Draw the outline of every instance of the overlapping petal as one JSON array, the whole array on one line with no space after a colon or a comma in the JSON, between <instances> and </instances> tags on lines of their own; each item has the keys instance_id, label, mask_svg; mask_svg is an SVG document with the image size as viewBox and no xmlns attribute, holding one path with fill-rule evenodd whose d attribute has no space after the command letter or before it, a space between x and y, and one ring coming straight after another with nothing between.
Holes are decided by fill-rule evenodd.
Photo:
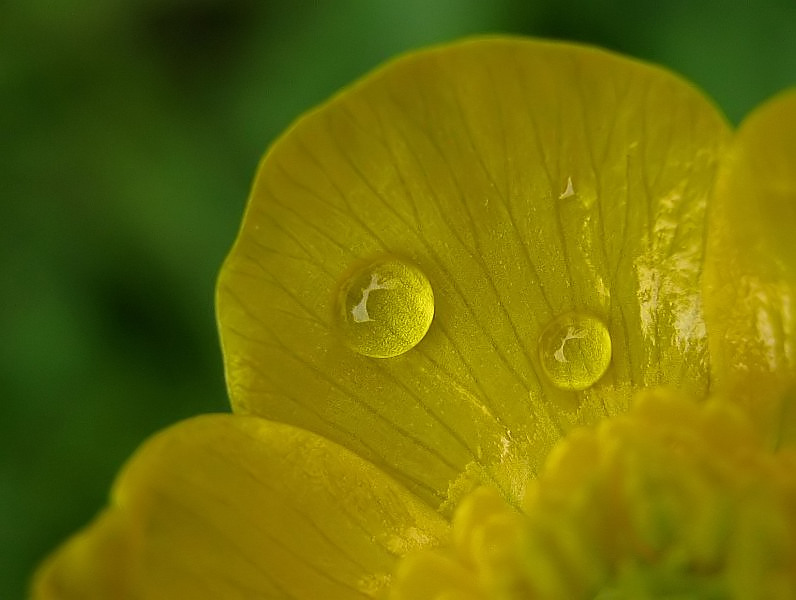
<instances>
[{"instance_id":1,"label":"overlapping petal","mask_svg":"<svg viewBox=\"0 0 796 600\"><path fill-rule=\"evenodd\" d=\"M159 434L142 447L120 475L113 492L112 503L87 530L72 538L41 567L33 592L35 600L168 600L206 598L302 598L357 599L374 597L387 585L395 560L411 550L439 543L447 534L448 522L376 468L336 444L308 432L252 417L213 414L183 422Z\"/></svg>"},{"instance_id":2,"label":"overlapping petal","mask_svg":"<svg viewBox=\"0 0 796 600\"><path fill-rule=\"evenodd\" d=\"M711 204L705 265L706 312L713 369L714 388L743 404L769 434L774 445L785 442L796 443L796 237L793 232L796 221L796 91L791 91L765 104L749 116L739 130L723 162Z\"/></svg>"},{"instance_id":3,"label":"overlapping petal","mask_svg":"<svg viewBox=\"0 0 796 600\"><path fill-rule=\"evenodd\" d=\"M379 465L432 505L445 505L473 480L492 482L515 502L555 441L575 424L593 422L626 409L635 388L670 383L699 394L707 383L706 341L698 282L703 256L705 207L729 129L717 111L692 87L664 70L594 49L574 45L504 38L476 40L409 55L383 68L296 123L269 151L258 173L240 235L219 279L218 313L233 410L296 425L332 439ZM390 359L371 359L348 348L340 338L336 301L341 285L356 267L388 255L416 264L428 277L435 295L435 317L425 338L412 350ZM610 368L598 383L579 392L560 389L544 375L538 344L543 328L553 319L572 311L595 316L607 326L613 344Z\"/></svg>"}]
</instances>

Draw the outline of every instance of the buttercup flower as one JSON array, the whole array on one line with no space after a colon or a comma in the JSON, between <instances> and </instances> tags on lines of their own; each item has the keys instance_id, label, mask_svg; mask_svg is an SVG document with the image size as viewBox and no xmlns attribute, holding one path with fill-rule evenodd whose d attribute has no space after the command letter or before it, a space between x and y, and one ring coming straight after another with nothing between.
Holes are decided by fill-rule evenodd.
<instances>
[{"instance_id":1,"label":"buttercup flower","mask_svg":"<svg viewBox=\"0 0 796 600\"><path fill-rule=\"evenodd\" d=\"M120 474L107 509L42 565L34 581L33 598L585 598L796 598L796 417L794 411L796 250L790 230L796 222L796 93L786 94L755 112L736 134L698 90L662 69L584 46L494 37L413 53L389 64L299 120L268 152L258 172L240 234L218 280L218 316L233 415L205 415L176 425L146 442Z\"/></svg>"}]
</instances>

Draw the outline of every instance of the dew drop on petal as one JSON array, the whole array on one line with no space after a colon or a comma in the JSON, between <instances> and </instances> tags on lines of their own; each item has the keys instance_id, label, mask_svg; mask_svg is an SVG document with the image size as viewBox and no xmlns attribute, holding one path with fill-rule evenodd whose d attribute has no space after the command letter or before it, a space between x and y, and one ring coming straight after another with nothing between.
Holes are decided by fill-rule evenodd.
<instances>
[{"instance_id":1,"label":"dew drop on petal","mask_svg":"<svg viewBox=\"0 0 796 600\"><path fill-rule=\"evenodd\" d=\"M599 318L584 312L568 312L553 319L544 329L539 340L539 354L542 367L546 375L553 384L560 389L574 391L584 390L596 383L605 373L610 364L612 348L610 334L605 324Z\"/></svg>"},{"instance_id":2,"label":"dew drop on petal","mask_svg":"<svg viewBox=\"0 0 796 600\"><path fill-rule=\"evenodd\" d=\"M434 298L431 286L426 276L417 266L396 258L389 258L375 261L355 272L341 284L338 302L338 315L341 333L346 344L355 351L368 357L387 358L403 354L418 344L428 331L434 315Z\"/></svg>"}]
</instances>

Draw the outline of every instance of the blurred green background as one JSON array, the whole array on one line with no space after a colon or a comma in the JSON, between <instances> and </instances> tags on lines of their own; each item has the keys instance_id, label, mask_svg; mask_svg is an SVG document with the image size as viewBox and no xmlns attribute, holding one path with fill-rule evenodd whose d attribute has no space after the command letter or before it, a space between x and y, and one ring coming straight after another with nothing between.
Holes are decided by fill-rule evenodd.
<instances>
[{"instance_id":1,"label":"blurred green background","mask_svg":"<svg viewBox=\"0 0 796 600\"><path fill-rule=\"evenodd\" d=\"M339 0L323 2L248 0L32 0L4 4L0 11L0 320L2 331L0 379L0 598L23 598L31 569L51 547L90 519L103 503L115 472L140 441L159 428L195 413L227 409L213 310L213 289L217 271L236 233L250 182L266 145L297 116L387 58L408 49L480 32L509 32L586 41L669 66L704 88L735 122L759 102L796 81L796 1L787 0L753 2L517 0Z\"/></svg>"}]
</instances>

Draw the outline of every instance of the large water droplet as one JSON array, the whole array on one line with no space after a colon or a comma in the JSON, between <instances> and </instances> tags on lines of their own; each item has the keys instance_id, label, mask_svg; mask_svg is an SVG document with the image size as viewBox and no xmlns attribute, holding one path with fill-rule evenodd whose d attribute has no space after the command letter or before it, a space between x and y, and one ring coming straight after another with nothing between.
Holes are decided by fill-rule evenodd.
<instances>
[{"instance_id":1,"label":"large water droplet","mask_svg":"<svg viewBox=\"0 0 796 600\"><path fill-rule=\"evenodd\" d=\"M432 288L426 276L416 266L398 259L390 258L376 261L356 272L344 282L340 289L339 302L339 315L341 319L341 331L347 345L358 353L374 358L389 358L405 353L419 343L428 330L434 315L434 300Z\"/></svg>"},{"instance_id":2,"label":"large water droplet","mask_svg":"<svg viewBox=\"0 0 796 600\"><path fill-rule=\"evenodd\" d=\"M601 320L587 313L569 312L557 317L546 326L539 339L539 351L541 363L545 373L554 385L565 390L583 390L591 386L601 378L608 368L611 360L611 339L607 328Z\"/></svg>"}]
</instances>

